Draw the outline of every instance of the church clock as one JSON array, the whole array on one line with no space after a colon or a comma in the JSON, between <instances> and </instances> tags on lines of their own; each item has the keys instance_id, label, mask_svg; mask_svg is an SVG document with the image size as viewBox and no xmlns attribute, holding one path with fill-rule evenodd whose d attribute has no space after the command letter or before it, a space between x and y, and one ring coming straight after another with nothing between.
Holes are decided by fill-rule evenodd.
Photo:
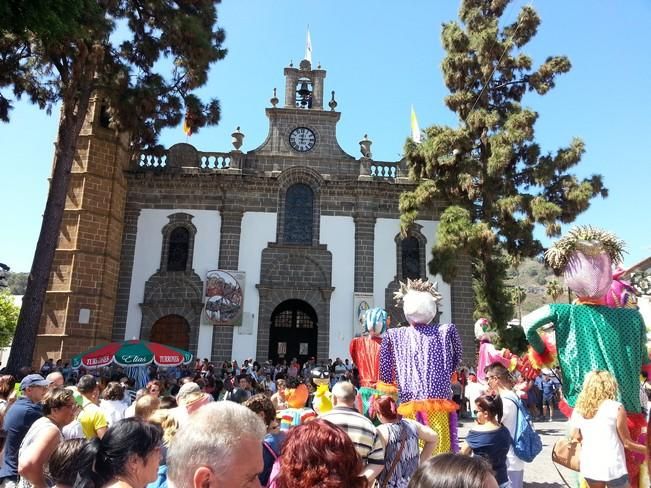
<instances>
[{"instance_id":1,"label":"church clock","mask_svg":"<svg viewBox=\"0 0 651 488\"><path fill-rule=\"evenodd\" d=\"M315 134L311 129L304 127L299 127L292 130L289 136L289 142L291 147L295 150L299 152L307 152L314 148L316 140Z\"/></svg>"}]
</instances>

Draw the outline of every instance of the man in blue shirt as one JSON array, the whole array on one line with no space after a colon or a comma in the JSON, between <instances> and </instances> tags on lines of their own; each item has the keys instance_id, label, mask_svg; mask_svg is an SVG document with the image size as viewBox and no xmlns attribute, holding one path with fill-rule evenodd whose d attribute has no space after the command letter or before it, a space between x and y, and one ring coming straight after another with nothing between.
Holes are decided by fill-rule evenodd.
<instances>
[{"instance_id":1,"label":"man in blue shirt","mask_svg":"<svg viewBox=\"0 0 651 488\"><path fill-rule=\"evenodd\" d=\"M543 413L544 417L547 417L547 413L549 412L549 421L553 421L553 415L556 398L556 384L549 375L543 374L542 387Z\"/></svg>"},{"instance_id":2,"label":"man in blue shirt","mask_svg":"<svg viewBox=\"0 0 651 488\"><path fill-rule=\"evenodd\" d=\"M20 388L23 393L8 410L4 418L3 427L6 433L6 438L2 463L0 470L0 488L15 488L18 480L18 455L20 446L28 430L35 421L42 417L40 402L47 390L49 382L40 375L36 374L31 374L24 377L20 384Z\"/></svg>"}]
</instances>

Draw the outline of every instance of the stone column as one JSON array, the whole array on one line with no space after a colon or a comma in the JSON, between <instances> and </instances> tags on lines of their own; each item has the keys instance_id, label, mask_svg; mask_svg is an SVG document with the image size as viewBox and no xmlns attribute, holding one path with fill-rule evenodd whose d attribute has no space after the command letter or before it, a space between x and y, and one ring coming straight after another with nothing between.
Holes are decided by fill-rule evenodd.
<instances>
[{"instance_id":1,"label":"stone column","mask_svg":"<svg viewBox=\"0 0 651 488\"><path fill-rule=\"evenodd\" d=\"M355 269L354 290L358 293L373 293L374 263L374 240L375 216L369 213L357 213L353 215L355 226Z\"/></svg>"},{"instance_id":2,"label":"stone column","mask_svg":"<svg viewBox=\"0 0 651 488\"><path fill-rule=\"evenodd\" d=\"M219 269L228 270L237 270L239 265L239 252L241 229L241 224L243 213L242 209L230 208L228 209L222 209L220 213L221 217L220 243L219 260ZM214 326L213 330L212 345L212 361L218 361L234 359L240 361L241 357L233 358L233 353L232 348L234 327L230 326Z\"/></svg>"}]
</instances>

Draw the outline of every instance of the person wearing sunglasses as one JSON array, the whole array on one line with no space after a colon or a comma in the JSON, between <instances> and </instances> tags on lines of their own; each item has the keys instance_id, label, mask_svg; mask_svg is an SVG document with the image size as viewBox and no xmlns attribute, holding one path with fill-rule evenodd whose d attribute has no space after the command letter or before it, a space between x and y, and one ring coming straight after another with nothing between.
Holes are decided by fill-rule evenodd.
<instances>
[{"instance_id":1,"label":"person wearing sunglasses","mask_svg":"<svg viewBox=\"0 0 651 488\"><path fill-rule=\"evenodd\" d=\"M486 459L492 466L499 487L504 488L510 486L506 462L511 442L511 438L508 429L502 425L503 407L501 398L495 394L479 396L475 401L474 413L476 418L476 425L471 428L461 449L461 454L480 456Z\"/></svg>"},{"instance_id":2,"label":"person wearing sunglasses","mask_svg":"<svg viewBox=\"0 0 651 488\"><path fill-rule=\"evenodd\" d=\"M511 438L515 436L516 432L518 409L517 405L518 401L518 397L513 390L513 380L508 370L501 363L493 363L485 369L487 385L490 393L499 395L502 401L502 408L503 412L501 422L509 431ZM517 457L509 439L509 450L507 456L507 472L512 488L522 488L524 475L524 461Z\"/></svg>"},{"instance_id":3,"label":"person wearing sunglasses","mask_svg":"<svg viewBox=\"0 0 651 488\"><path fill-rule=\"evenodd\" d=\"M63 440L62 428L73 421L78 410L78 406L75 401L73 392L62 387L56 387L46 392L41 402L42 409L44 416L32 424L21 445L18 456L18 472L21 477L19 487L27 487L44 488L49 486L45 474L45 467L52 453Z\"/></svg>"}]
</instances>

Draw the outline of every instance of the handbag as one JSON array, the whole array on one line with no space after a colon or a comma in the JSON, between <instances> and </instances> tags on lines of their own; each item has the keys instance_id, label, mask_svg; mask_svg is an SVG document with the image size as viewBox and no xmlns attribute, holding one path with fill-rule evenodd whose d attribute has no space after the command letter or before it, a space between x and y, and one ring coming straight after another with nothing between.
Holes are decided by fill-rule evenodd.
<instances>
[{"instance_id":1,"label":"handbag","mask_svg":"<svg viewBox=\"0 0 651 488\"><path fill-rule=\"evenodd\" d=\"M552 451L552 461L573 471L579 471L581 447L581 443L577 440L573 439L559 439L554 445Z\"/></svg>"}]
</instances>

